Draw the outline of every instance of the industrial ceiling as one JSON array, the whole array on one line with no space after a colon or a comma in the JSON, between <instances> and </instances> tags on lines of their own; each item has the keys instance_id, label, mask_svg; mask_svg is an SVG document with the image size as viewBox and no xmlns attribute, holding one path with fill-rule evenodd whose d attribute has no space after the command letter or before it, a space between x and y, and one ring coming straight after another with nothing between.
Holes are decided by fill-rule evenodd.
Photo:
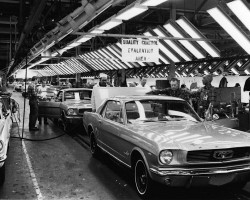
<instances>
[{"instance_id":1,"label":"industrial ceiling","mask_svg":"<svg viewBox=\"0 0 250 200\"><path fill-rule=\"evenodd\" d=\"M219 0L169 0L164 2L160 0L151 1L147 0L84 0L80 1L66 0L23 1L13 0L0 0L0 48L1 52L0 63L0 69L11 75L17 70L27 66L31 69L51 71L51 75L82 73L88 76L104 71L111 73L120 69L125 69L130 77L145 74L154 77L164 77L168 75L168 65L174 63L176 67L176 75L181 76L194 76L198 73L213 73L218 74L224 72L239 74L249 74L249 49L248 45L250 33L243 20L234 12L235 2L239 1L249 9L249 1L243 0ZM121 57L121 38L134 38L138 37L145 38L158 38L160 42L160 57L159 62L122 62ZM224 17L229 18L236 31L242 33L245 40L242 45L224 26L214 15L221 10ZM131 8L140 9L140 13L129 19L121 15ZM189 24L199 35L193 36L184 25ZM115 24L113 28L104 28L106 21L111 21ZM173 32L173 27L177 29L180 33ZM176 40L181 37L187 38L183 40ZM131 15L135 14L134 10Z\"/></svg>"}]
</instances>

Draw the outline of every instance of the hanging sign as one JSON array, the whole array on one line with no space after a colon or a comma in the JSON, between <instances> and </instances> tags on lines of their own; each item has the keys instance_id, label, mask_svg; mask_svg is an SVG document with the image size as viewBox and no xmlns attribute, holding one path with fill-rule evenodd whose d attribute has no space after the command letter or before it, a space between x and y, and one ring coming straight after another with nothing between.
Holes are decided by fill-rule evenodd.
<instances>
[{"instance_id":1,"label":"hanging sign","mask_svg":"<svg viewBox=\"0 0 250 200\"><path fill-rule=\"evenodd\" d=\"M158 47L159 42L158 40L154 40L150 39L150 40L138 38L139 39L122 39L122 61L131 62L159 62L159 45Z\"/></svg>"}]
</instances>

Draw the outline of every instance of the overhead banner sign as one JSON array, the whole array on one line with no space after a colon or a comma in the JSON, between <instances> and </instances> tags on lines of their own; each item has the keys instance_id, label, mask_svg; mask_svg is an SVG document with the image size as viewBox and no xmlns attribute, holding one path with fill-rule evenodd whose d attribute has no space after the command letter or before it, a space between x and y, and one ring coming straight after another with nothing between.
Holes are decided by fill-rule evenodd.
<instances>
[{"instance_id":1,"label":"overhead banner sign","mask_svg":"<svg viewBox=\"0 0 250 200\"><path fill-rule=\"evenodd\" d=\"M139 38L140 39L122 39L122 61L131 62L159 62L159 41L157 40L151 40L153 39L148 40Z\"/></svg>"}]
</instances>

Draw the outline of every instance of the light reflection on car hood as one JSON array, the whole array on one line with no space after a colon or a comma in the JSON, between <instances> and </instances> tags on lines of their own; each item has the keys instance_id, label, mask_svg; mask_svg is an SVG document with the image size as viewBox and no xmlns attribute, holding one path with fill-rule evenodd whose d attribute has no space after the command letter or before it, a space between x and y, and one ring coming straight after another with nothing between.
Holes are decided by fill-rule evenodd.
<instances>
[{"instance_id":1,"label":"light reflection on car hood","mask_svg":"<svg viewBox=\"0 0 250 200\"><path fill-rule=\"evenodd\" d=\"M210 124L205 122L196 123L187 121L180 121L178 122L153 122L139 123L131 125L128 125L129 129L139 134L138 138L142 137L143 138L153 142L157 145L159 149L174 149L191 150L214 149L220 149L225 148L246 146L250 146L250 134L232 129L227 128L219 126L214 124Z\"/></svg>"}]
</instances>

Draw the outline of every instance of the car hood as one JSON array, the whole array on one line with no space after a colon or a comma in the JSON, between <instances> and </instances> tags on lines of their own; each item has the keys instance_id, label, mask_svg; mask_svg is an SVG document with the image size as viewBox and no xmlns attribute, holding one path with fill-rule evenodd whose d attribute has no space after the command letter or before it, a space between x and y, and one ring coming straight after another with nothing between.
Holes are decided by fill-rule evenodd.
<instances>
[{"instance_id":1,"label":"car hood","mask_svg":"<svg viewBox=\"0 0 250 200\"><path fill-rule=\"evenodd\" d=\"M66 100L68 101L64 101L63 104L68 107L73 108L91 108L91 101L89 100Z\"/></svg>"},{"instance_id":2,"label":"car hood","mask_svg":"<svg viewBox=\"0 0 250 200\"><path fill-rule=\"evenodd\" d=\"M188 151L193 150L215 149L228 148L247 146L250 146L250 134L232 129L220 126L206 122L200 122L198 123L194 122L180 121L178 122L151 122L141 123L130 125L130 129L134 132L138 134L138 138L142 139L141 142L145 140L147 144L151 143L155 143L154 146L156 145L159 149L157 150L166 149L179 149Z\"/></svg>"}]
</instances>

